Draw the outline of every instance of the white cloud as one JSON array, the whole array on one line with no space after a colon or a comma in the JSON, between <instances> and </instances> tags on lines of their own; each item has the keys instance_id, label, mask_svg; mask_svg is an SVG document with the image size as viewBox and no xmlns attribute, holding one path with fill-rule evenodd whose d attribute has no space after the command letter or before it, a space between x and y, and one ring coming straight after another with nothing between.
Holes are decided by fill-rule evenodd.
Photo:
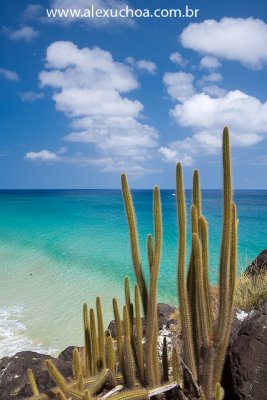
<instances>
[{"instance_id":1,"label":"white cloud","mask_svg":"<svg viewBox=\"0 0 267 400\"><path fill-rule=\"evenodd\" d=\"M153 62L146 60L138 60L136 64L137 64L138 69L145 71L151 74L155 74L157 69L156 64Z\"/></svg>"},{"instance_id":2,"label":"white cloud","mask_svg":"<svg viewBox=\"0 0 267 400\"><path fill-rule=\"evenodd\" d=\"M38 18L44 11L44 7L42 5L38 4L29 4L23 13L22 16L25 20L30 20Z\"/></svg>"},{"instance_id":3,"label":"white cloud","mask_svg":"<svg viewBox=\"0 0 267 400\"><path fill-rule=\"evenodd\" d=\"M4 68L0 68L0 76L1 76L10 81L16 81L20 80L19 75L15 72Z\"/></svg>"},{"instance_id":4,"label":"white cloud","mask_svg":"<svg viewBox=\"0 0 267 400\"><path fill-rule=\"evenodd\" d=\"M182 104L177 104L171 113L179 126L192 128L194 132L193 136L180 140L172 142L167 146L174 158L174 153L176 150L178 157L180 153L187 159L192 159L196 156L203 156L216 153L221 148L221 132L223 127L229 124L231 132L231 137L232 145L238 147L251 146L256 144L262 140L267 134L267 102L263 103L256 98L237 90L228 92L218 98L212 98L208 94L200 93L194 95ZM161 151L167 161L172 160L165 149L165 153Z\"/></svg>"},{"instance_id":5,"label":"white cloud","mask_svg":"<svg viewBox=\"0 0 267 400\"><path fill-rule=\"evenodd\" d=\"M191 24L182 31L181 38L181 42L183 46L205 54L211 55L222 59L239 61L244 65L250 68L261 68L267 61L267 24L261 20L250 17L246 19L240 18L224 18L219 21L213 20L206 20L203 22Z\"/></svg>"},{"instance_id":6,"label":"white cloud","mask_svg":"<svg viewBox=\"0 0 267 400\"><path fill-rule=\"evenodd\" d=\"M214 72L212 73L211 73L207 75L202 76L200 80L200 84L201 82L202 84L206 82L220 82L218 81L222 80L222 75L220 73L216 73Z\"/></svg>"},{"instance_id":7,"label":"white cloud","mask_svg":"<svg viewBox=\"0 0 267 400\"><path fill-rule=\"evenodd\" d=\"M20 97L23 102L31 102L44 98L44 93L40 92L28 91L26 92L24 92L20 93Z\"/></svg>"},{"instance_id":8,"label":"white cloud","mask_svg":"<svg viewBox=\"0 0 267 400\"><path fill-rule=\"evenodd\" d=\"M58 155L55 153L45 149L42 150L38 152L27 152L25 156L25 159L35 161L57 161L58 159Z\"/></svg>"},{"instance_id":9,"label":"white cloud","mask_svg":"<svg viewBox=\"0 0 267 400\"><path fill-rule=\"evenodd\" d=\"M73 131L64 137L65 141L80 143L83 151L87 151L89 143L94 146L94 158L89 159L85 156L78 156L79 162L83 163L99 165L104 168L103 164L99 160L112 159L113 168L121 169L121 165L127 164L129 169L144 168L158 142L158 133L153 127L140 121L143 105L140 101L127 98L124 94L137 88L139 84L130 67L125 64L114 61L111 54L98 48L89 49L89 48L80 49L71 42L55 42L47 48L46 69L39 74L41 86L50 86L53 90L53 99L58 110L64 112L70 119Z\"/></svg>"},{"instance_id":10,"label":"white cloud","mask_svg":"<svg viewBox=\"0 0 267 400\"><path fill-rule=\"evenodd\" d=\"M125 62L138 70L146 72L153 75L156 73L157 69L156 65L154 62L147 60L142 59L140 60L135 60L135 58L131 57L127 57L125 60Z\"/></svg>"},{"instance_id":11,"label":"white cloud","mask_svg":"<svg viewBox=\"0 0 267 400\"><path fill-rule=\"evenodd\" d=\"M186 66L187 62L187 61L183 59L182 55L178 52L175 52L170 55L170 60L174 63L178 65L184 67L182 66Z\"/></svg>"},{"instance_id":12,"label":"white cloud","mask_svg":"<svg viewBox=\"0 0 267 400\"><path fill-rule=\"evenodd\" d=\"M213 70L216 69L220 68L221 64L219 60L215 57L211 56L205 56L201 59L200 64L200 68L205 69Z\"/></svg>"},{"instance_id":13,"label":"white cloud","mask_svg":"<svg viewBox=\"0 0 267 400\"><path fill-rule=\"evenodd\" d=\"M181 150L184 150L180 147L175 145L177 143L176 142L169 144L169 147L160 147L159 152L161 154L162 154L165 161L173 163L181 162L184 166L189 166L193 165L193 157L190 155L186 154Z\"/></svg>"},{"instance_id":14,"label":"white cloud","mask_svg":"<svg viewBox=\"0 0 267 400\"><path fill-rule=\"evenodd\" d=\"M17 30L10 27L4 26L2 30L3 30L4 34L11 40L15 41L24 40L27 42L29 42L39 36L39 32L37 31L33 28L29 26L25 25L26 26L22 26L18 29Z\"/></svg>"},{"instance_id":15,"label":"white cloud","mask_svg":"<svg viewBox=\"0 0 267 400\"><path fill-rule=\"evenodd\" d=\"M207 94L211 95L213 97L220 97L224 96L227 92L226 90L222 88L217 85L206 85L202 87L202 91Z\"/></svg>"},{"instance_id":16,"label":"white cloud","mask_svg":"<svg viewBox=\"0 0 267 400\"><path fill-rule=\"evenodd\" d=\"M179 100L177 101L183 102L187 99L191 97L195 92L193 85L194 77L191 73L179 72L175 72L177 73L165 73L164 76L163 80L165 84L167 87L167 91L170 96L174 99Z\"/></svg>"}]
</instances>

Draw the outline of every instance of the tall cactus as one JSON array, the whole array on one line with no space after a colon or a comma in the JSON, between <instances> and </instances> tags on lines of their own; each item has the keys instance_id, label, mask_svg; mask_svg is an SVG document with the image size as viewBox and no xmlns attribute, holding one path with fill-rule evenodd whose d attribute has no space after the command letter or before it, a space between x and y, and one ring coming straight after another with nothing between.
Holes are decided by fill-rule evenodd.
<instances>
[{"instance_id":1,"label":"tall cactus","mask_svg":"<svg viewBox=\"0 0 267 400\"><path fill-rule=\"evenodd\" d=\"M220 381L231 325L233 309L233 296L235 285L236 271L237 233L236 210L233 203L232 194L231 160L229 134L228 129L224 127L223 136L223 180L224 184L223 207L223 227L219 271L219 312L214 327L211 314L211 303L208 280L208 229L206 219L202 216L199 177L197 172L194 173L193 182L192 231L192 250L187 289L185 285L185 238L186 226L185 197L183 185L181 165L177 165L177 195L179 239L178 276L178 288L181 319L184 345L184 359L204 391L206 400L212 399L215 393L216 382ZM193 321L193 330L191 329L190 321ZM216 389L216 400L218 397L218 389ZM189 305L186 301L189 297Z\"/></svg>"},{"instance_id":2,"label":"tall cactus","mask_svg":"<svg viewBox=\"0 0 267 400\"><path fill-rule=\"evenodd\" d=\"M178 246L177 281L183 345L182 359L178 358L177 348L173 348L172 357L168 356L166 338L163 344L163 358L159 358L157 344L158 334L157 293L162 243L162 223L160 191L156 185L153 192L153 204L154 234L147 237L147 250L149 269L149 282L145 282L139 249L135 215L132 199L125 174L122 175L122 189L129 228L133 262L137 283L134 294L134 302L131 301L129 279L125 278L125 304L123 308L123 320L121 320L117 299L113 299L113 308L115 319L117 342L115 347L109 330L104 332L102 309L100 298L96 299L96 321L95 310L91 308L89 314L87 304L83 308L85 351L82 356L76 348L73 353L73 381L69 382L61 374L50 359L45 362L50 375L58 387L50 391L60 399L83 400L103 399L122 400L162 399L162 392L171 391L171 399L186 399L181 387L193 392L192 395L202 400L222 400L224 395L220 382L223 365L231 327L236 274L237 244L237 225L236 208L233 202L229 133L226 127L223 132L223 180L224 184L223 209L223 227L219 268L219 311L217 317L213 319L208 274L208 225L202 213L200 182L199 173L195 170L193 176L193 191L191 211L191 222L192 240L188 274L186 277L186 239L187 235L185 194L181 163L176 164L176 193L179 237ZM39 393L32 371L28 369L28 375L33 394L32 400L49 399L47 395ZM112 388L111 393L100 398L97 394L105 383ZM143 335L140 299L141 297L145 319L145 339Z\"/></svg>"}]
</instances>

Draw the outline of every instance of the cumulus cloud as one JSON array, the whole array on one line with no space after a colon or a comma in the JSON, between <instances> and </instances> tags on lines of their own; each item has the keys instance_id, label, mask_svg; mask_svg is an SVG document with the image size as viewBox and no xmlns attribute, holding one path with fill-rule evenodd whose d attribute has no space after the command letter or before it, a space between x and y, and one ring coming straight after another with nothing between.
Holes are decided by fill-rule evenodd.
<instances>
[{"instance_id":1,"label":"cumulus cloud","mask_svg":"<svg viewBox=\"0 0 267 400\"><path fill-rule=\"evenodd\" d=\"M181 35L181 42L183 46L208 55L217 57L222 59L238 61L250 68L254 69L261 68L267 61L267 24L261 20L250 17L245 19L241 18L223 18L219 21L213 20L208 20L198 23L193 23L184 29Z\"/></svg>"},{"instance_id":2,"label":"cumulus cloud","mask_svg":"<svg viewBox=\"0 0 267 400\"><path fill-rule=\"evenodd\" d=\"M187 99L191 97L195 92L193 85L194 77L191 73L179 72L175 72L177 73L165 73L163 78L163 82L166 84L168 94L174 99L179 100L177 101L183 102Z\"/></svg>"},{"instance_id":3,"label":"cumulus cloud","mask_svg":"<svg viewBox=\"0 0 267 400\"><path fill-rule=\"evenodd\" d=\"M211 95L213 97L220 97L224 96L227 92L226 90L222 88L217 85L212 84L210 85L206 85L202 86L202 91L207 94Z\"/></svg>"},{"instance_id":4,"label":"cumulus cloud","mask_svg":"<svg viewBox=\"0 0 267 400\"><path fill-rule=\"evenodd\" d=\"M216 57L210 56L205 56L201 59L200 64L200 68L205 69L214 70L220 68L221 64L221 63Z\"/></svg>"},{"instance_id":5,"label":"cumulus cloud","mask_svg":"<svg viewBox=\"0 0 267 400\"><path fill-rule=\"evenodd\" d=\"M151 74L155 74L157 69L156 66L157 65L153 62L145 60L138 60L136 64L137 64L138 69L145 71Z\"/></svg>"},{"instance_id":6,"label":"cumulus cloud","mask_svg":"<svg viewBox=\"0 0 267 400\"><path fill-rule=\"evenodd\" d=\"M138 70L154 75L156 73L157 69L157 67L155 63L151 61L142 59L140 60L136 60L132 57L127 57L125 61L127 63Z\"/></svg>"},{"instance_id":7,"label":"cumulus cloud","mask_svg":"<svg viewBox=\"0 0 267 400\"><path fill-rule=\"evenodd\" d=\"M86 151L91 143L94 147L95 158L85 161L88 163L103 166L102 160L112 160L113 169L121 169L122 164L128 165L130 169L142 168L151 155L158 143L158 132L151 126L143 122L143 105L140 101L127 98L125 94L137 88L139 84L131 68L125 64L113 60L111 53L98 48L86 48L80 49L71 42L56 42L48 46L46 60L46 70L42 71L39 76L41 87L48 86L53 89L53 97L57 110L64 112L71 122L73 130L64 137L64 141L80 143L82 149ZM85 162L84 156L79 156L80 162Z\"/></svg>"},{"instance_id":8,"label":"cumulus cloud","mask_svg":"<svg viewBox=\"0 0 267 400\"><path fill-rule=\"evenodd\" d=\"M14 29L10 27L5 26L2 28L3 32L10 40L14 41L18 41L23 40L27 42L31 41L39 36L39 32L37 31L33 28L29 26L25 25L26 26L22 26L18 29Z\"/></svg>"},{"instance_id":9,"label":"cumulus cloud","mask_svg":"<svg viewBox=\"0 0 267 400\"><path fill-rule=\"evenodd\" d=\"M41 92L27 91L28 92L24 92L20 93L20 97L23 102L33 102L40 99L44 98L44 93Z\"/></svg>"},{"instance_id":10,"label":"cumulus cloud","mask_svg":"<svg viewBox=\"0 0 267 400\"><path fill-rule=\"evenodd\" d=\"M171 142L166 148L172 152L170 157L165 148L161 152L167 161L171 161L177 157L182 156L188 158L192 163L195 156L202 156L208 154L213 154L217 152L221 145L221 131L223 126L230 124L232 145L238 147L251 146L261 141L267 134L267 102L262 102L256 98L238 90L228 92L218 98L213 98L207 94L203 93L197 93L183 102L183 104L178 104L171 110L171 114L178 124L182 127L191 127L195 133L191 136L181 140Z\"/></svg>"},{"instance_id":11,"label":"cumulus cloud","mask_svg":"<svg viewBox=\"0 0 267 400\"><path fill-rule=\"evenodd\" d=\"M7 80L12 81L16 81L20 80L19 75L15 72L4 68L0 68L0 76L4 77Z\"/></svg>"},{"instance_id":12,"label":"cumulus cloud","mask_svg":"<svg viewBox=\"0 0 267 400\"><path fill-rule=\"evenodd\" d=\"M178 65L184 67L182 66L186 66L187 62L187 61L183 59L182 55L178 52L175 52L170 55L170 60L174 63Z\"/></svg>"},{"instance_id":13,"label":"cumulus cloud","mask_svg":"<svg viewBox=\"0 0 267 400\"><path fill-rule=\"evenodd\" d=\"M55 153L45 149L42 150L38 152L27 152L25 156L26 161L27 160L36 161L57 161L58 159L58 155Z\"/></svg>"}]
</instances>

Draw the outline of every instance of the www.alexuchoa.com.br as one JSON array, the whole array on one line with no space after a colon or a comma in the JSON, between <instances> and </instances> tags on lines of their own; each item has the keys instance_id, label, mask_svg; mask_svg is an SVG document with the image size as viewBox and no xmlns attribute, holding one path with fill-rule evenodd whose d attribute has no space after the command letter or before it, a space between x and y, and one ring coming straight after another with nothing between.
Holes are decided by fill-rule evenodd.
<instances>
[{"instance_id":1,"label":"www.alexuchoa.com.br","mask_svg":"<svg viewBox=\"0 0 267 400\"><path fill-rule=\"evenodd\" d=\"M47 17L50 18L197 18L199 15L199 9L192 8L187 5L183 8L175 9L156 9L152 11L148 9L134 9L127 6L118 9L118 8L109 9L103 8L98 8L93 5L87 9L46 9Z\"/></svg>"}]
</instances>

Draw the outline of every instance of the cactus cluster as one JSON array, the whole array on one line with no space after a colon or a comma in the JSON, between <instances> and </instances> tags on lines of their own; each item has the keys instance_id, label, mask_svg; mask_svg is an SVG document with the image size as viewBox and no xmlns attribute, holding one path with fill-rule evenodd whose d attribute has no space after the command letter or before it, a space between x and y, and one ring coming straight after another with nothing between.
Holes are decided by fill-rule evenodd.
<instances>
[{"instance_id":1,"label":"cactus cluster","mask_svg":"<svg viewBox=\"0 0 267 400\"><path fill-rule=\"evenodd\" d=\"M85 343L83 355L75 348L73 355L73 380L68 383L51 361L46 361L46 366L57 387L50 392L60 400L72 399L85 400L100 399L121 400L127 399L136 400L153 398L157 399L190 399L192 396L201 400L223 400L223 390L220 385L221 375L231 327L236 273L237 233L236 209L232 197L232 185L229 134L227 127L223 132L223 206L224 210L219 273L219 311L217 316L212 315L210 289L208 277L208 225L202 213L200 183L198 171L194 171L191 213L191 251L188 271L186 275L186 240L187 234L185 193L183 183L182 167L178 163L176 173L176 196L178 216L178 256L177 275L179 307L182 331L182 355L174 346L171 357L168 353L166 340L163 341L162 358L158 353L158 337L157 292L162 243L162 220L160 191L156 185L153 192L153 206L154 234L147 237L147 252L149 268L149 278L147 282L142 268L135 213L131 194L125 174L122 174L122 191L129 228L133 264L137 282L132 300L128 277L124 281L125 304L121 315L117 300L113 298L113 307L116 330L116 343L112 338L109 330L104 330L101 301L96 298L96 312L85 304L83 308L84 332ZM40 394L31 369L28 374L33 394L32 400L48 399L50 394ZM145 321L145 332L143 336L142 314ZM108 393L100 395L104 387Z\"/></svg>"}]
</instances>

